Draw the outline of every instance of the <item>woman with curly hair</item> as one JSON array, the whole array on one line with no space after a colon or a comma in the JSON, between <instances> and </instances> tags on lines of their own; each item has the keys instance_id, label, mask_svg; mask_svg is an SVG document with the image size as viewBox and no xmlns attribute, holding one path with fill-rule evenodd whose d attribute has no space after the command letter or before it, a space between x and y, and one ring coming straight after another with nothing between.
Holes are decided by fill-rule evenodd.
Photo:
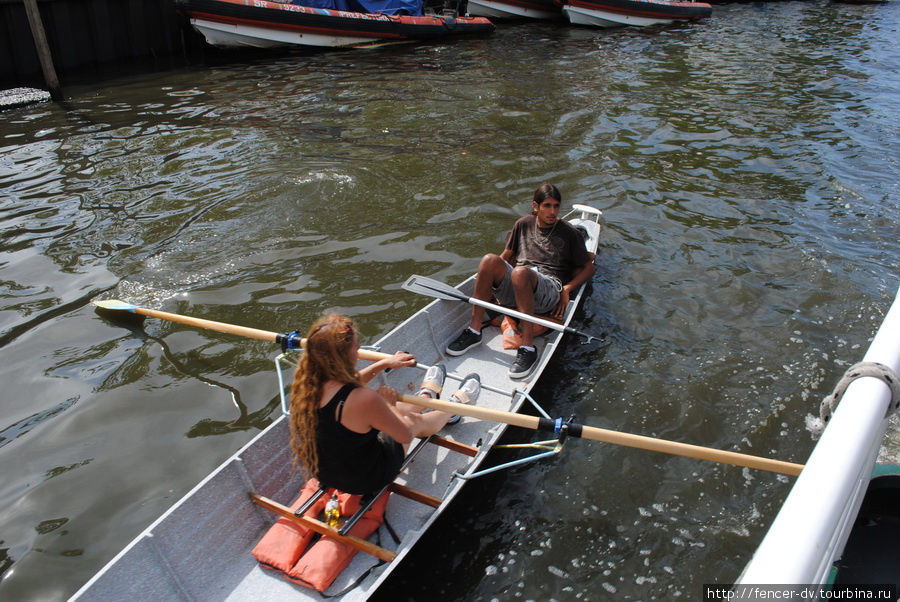
<instances>
[{"instance_id":1,"label":"woman with curly hair","mask_svg":"<svg viewBox=\"0 0 900 602\"><path fill-rule=\"evenodd\" d=\"M406 446L415 438L435 434L448 423L460 418L441 411L422 412L422 408L399 401L397 390L382 386L376 391L363 386L383 370L415 366L415 357L402 351L357 371L359 340L351 318L331 313L317 320L306 336L306 351L302 354L294 378L291 397L291 446L301 464L326 487L333 487L350 494L365 494L375 492L394 479L404 458ZM442 389L445 373L443 366L432 366L427 372L419 395L437 397ZM450 400L461 402L475 401L481 389L478 375L466 376L459 391Z\"/></svg>"}]
</instances>

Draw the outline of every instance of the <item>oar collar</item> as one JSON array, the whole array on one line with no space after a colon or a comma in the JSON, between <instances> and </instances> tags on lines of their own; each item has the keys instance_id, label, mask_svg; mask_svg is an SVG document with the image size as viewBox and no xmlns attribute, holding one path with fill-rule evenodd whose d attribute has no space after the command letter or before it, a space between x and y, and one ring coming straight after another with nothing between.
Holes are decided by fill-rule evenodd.
<instances>
[{"instance_id":1,"label":"oar collar","mask_svg":"<svg viewBox=\"0 0 900 602\"><path fill-rule=\"evenodd\" d=\"M562 417L556 419L548 418L540 418L538 425L538 430L551 432L562 442L569 436L580 438L582 435L583 425L574 422L575 417L574 415L564 422Z\"/></svg>"},{"instance_id":2,"label":"oar collar","mask_svg":"<svg viewBox=\"0 0 900 602\"><path fill-rule=\"evenodd\" d=\"M278 334L275 341L280 344L283 352L290 350L297 350L302 348L302 335L296 330L286 334Z\"/></svg>"}]
</instances>

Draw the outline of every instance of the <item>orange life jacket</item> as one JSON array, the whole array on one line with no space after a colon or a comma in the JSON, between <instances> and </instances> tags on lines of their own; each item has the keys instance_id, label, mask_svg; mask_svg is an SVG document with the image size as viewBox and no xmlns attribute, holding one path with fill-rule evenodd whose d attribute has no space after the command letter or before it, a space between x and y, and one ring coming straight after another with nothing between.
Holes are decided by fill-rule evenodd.
<instances>
[{"instance_id":1,"label":"orange life jacket","mask_svg":"<svg viewBox=\"0 0 900 602\"><path fill-rule=\"evenodd\" d=\"M502 335L503 349L516 349L520 346L522 341L517 319L505 315L501 315L495 317L491 322L492 325L500 327ZM549 328L534 323L533 328L533 336L539 336L549 331Z\"/></svg>"}]
</instances>

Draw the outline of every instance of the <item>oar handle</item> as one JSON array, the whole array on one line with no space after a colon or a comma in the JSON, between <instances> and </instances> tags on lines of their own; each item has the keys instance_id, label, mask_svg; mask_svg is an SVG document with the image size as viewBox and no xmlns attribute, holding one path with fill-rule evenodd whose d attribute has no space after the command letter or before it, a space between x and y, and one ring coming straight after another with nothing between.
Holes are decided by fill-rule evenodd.
<instances>
[{"instance_id":1,"label":"oar handle","mask_svg":"<svg viewBox=\"0 0 900 602\"><path fill-rule=\"evenodd\" d=\"M670 441L571 423L567 423L567 435L592 440L693 458L712 461L796 476L802 471L803 465L717 449ZM537 430L554 432L558 430L561 421L531 416L476 406L403 394L400 399L408 403L449 413L462 415Z\"/></svg>"},{"instance_id":2,"label":"oar handle","mask_svg":"<svg viewBox=\"0 0 900 602\"><path fill-rule=\"evenodd\" d=\"M452 414L457 414L495 422L499 422L511 425L538 430L540 418L478 406L451 402L442 400L403 394L399 398L405 402L423 407L446 412Z\"/></svg>"}]
</instances>

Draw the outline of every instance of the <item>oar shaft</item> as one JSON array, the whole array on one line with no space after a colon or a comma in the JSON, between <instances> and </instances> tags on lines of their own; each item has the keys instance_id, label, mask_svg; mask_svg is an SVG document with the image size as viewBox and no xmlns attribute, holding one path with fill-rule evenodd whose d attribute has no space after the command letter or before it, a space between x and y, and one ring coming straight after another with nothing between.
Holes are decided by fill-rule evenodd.
<instances>
[{"instance_id":1,"label":"oar shaft","mask_svg":"<svg viewBox=\"0 0 900 602\"><path fill-rule=\"evenodd\" d=\"M502 313L509 316L554 330L574 334L581 334L573 328L531 315L504 307L472 297L467 297L466 301L471 304Z\"/></svg>"},{"instance_id":2,"label":"oar shaft","mask_svg":"<svg viewBox=\"0 0 900 602\"><path fill-rule=\"evenodd\" d=\"M583 333L569 326L519 311L470 296L455 288L436 280L420 276L414 275L404 283L403 288L416 293L447 300L456 300L465 302L528 322L540 325L553 330L574 334L585 337L589 340L602 338Z\"/></svg>"},{"instance_id":3,"label":"oar shaft","mask_svg":"<svg viewBox=\"0 0 900 602\"><path fill-rule=\"evenodd\" d=\"M271 342L280 343L289 335L198 318L135 306L127 305L127 311L150 317L161 319L204 329ZM361 348L359 352L359 357L364 360L373 362L392 357L392 354ZM510 392L485 385L483 388L509 396ZM307 339L298 337L293 344L299 342L300 348L305 348ZM422 370L426 370L431 366L416 362L415 367ZM110 311L125 311L122 309L110 309Z\"/></svg>"},{"instance_id":4,"label":"oar shaft","mask_svg":"<svg viewBox=\"0 0 900 602\"><path fill-rule=\"evenodd\" d=\"M796 476L802 471L803 465L749 455L620 432L595 427L580 425L571 425L569 434L586 439L699 459L707 460ZM553 421L536 417L494 409L408 395L403 395L401 400L419 406L471 417L537 430L553 430Z\"/></svg>"},{"instance_id":5,"label":"oar shaft","mask_svg":"<svg viewBox=\"0 0 900 602\"><path fill-rule=\"evenodd\" d=\"M138 314L204 329L271 342L279 342L277 333L204 319L140 307L136 307L132 310Z\"/></svg>"},{"instance_id":6,"label":"oar shaft","mask_svg":"<svg viewBox=\"0 0 900 602\"><path fill-rule=\"evenodd\" d=\"M780 473L794 476L798 476L803 469L803 465L734 452L671 441L588 426L582 426L582 438L636 448L734 465Z\"/></svg>"},{"instance_id":7,"label":"oar shaft","mask_svg":"<svg viewBox=\"0 0 900 602\"><path fill-rule=\"evenodd\" d=\"M404 394L400 396L401 400L408 403L449 413L462 415L536 430L540 429L540 418L531 416L473 405L463 404L440 400Z\"/></svg>"},{"instance_id":8,"label":"oar shaft","mask_svg":"<svg viewBox=\"0 0 900 602\"><path fill-rule=\"evenodd\" d=\"M142 315L178 323L203 329L276 343L281 343L282 338L288 335L273 332L188 316L140 307L133 307L132 312ZM359 358L369 361L376 361L392 357L390 354L383 353L365 349L359 349ZM306 338L299 339L301 349L306 347Z\"/></svg>"}]
</instances>

